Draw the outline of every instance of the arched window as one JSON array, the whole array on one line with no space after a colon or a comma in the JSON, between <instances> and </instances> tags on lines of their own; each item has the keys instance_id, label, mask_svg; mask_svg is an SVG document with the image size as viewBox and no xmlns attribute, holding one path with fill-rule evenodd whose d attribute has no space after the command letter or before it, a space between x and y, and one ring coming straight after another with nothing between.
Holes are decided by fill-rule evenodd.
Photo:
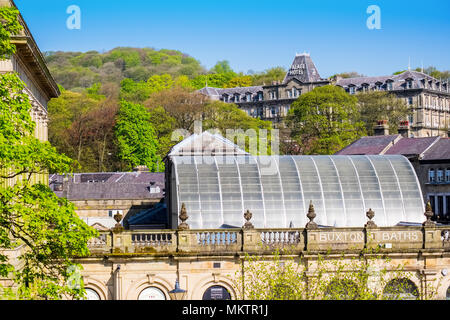
<instances>
[{"instance_id":1,"label":"arched window","mask_svg":"<svg viewBox=\"0 0 450 320\"><path fill-rule=\"evenodd\" d=\"M435 182L435 171L432 167L430 170L429 168L429 182Z\"/></svg>"},{"instance_id":2,"label":"arched window","mask_svg":"<svg viewBox=\"0 0 450 320\"><path fill-rule=\"evenodd\" d=\"M419 296L418 290L416 286L411 280L404 278L398 278L390 281L386 286L383 291L383 296L388 299L393 300L418 300Z\"/></svg>"},{"instance_id":3,"label":"arched window","mask_svg":"<svg viewBox=\"0 0 450 320\"><path fill-rule=\"evenodd\" d=\"M358 298L358 287L353 281L346 279L336 279L329 282L325 294L325 299L330 300L354 300Z\"/></svg>"},{"instance_id":4,"label":"arched window","mask_svg":"<svg viewBox=\"0 0 450 320\"><path fill-rule=\"evenodd\" d=\"M208 288L203 295L202 300L231 300L231 296L230 294L226 288L222 286L213 286L209 288Z\"/></svg>"},{"instance_id":5,"label":"arched window","mask_svg":"<svg viewBox=\"0 0 450 320\"><path fill-rule=\"evenodd\" d=\"M87 288L85 289L86 293L86 300L101 300L100 295L94 290L90 288Z\"/></svg>"},{"instance_id":6,"label":"arched window","mask_svg":"<svg viewBox=\"0 0 450 320\"><path fill-rule=\"evenodd\" d=\"M442 168L439 168L437 171L437 182L443 182L444 180L444 172Z\"/></svg>"},{"instance_id":7,"label":"arched window","mask_svg":"<svg viewBox=\"0 0 450 320\"><path fill-rule=\"evenodd\" d=\"M166 300L166 296L159 288L153 287L148 287L145 289L139 294L138 299L139 300Z\"/></svg>"}]
</instances>

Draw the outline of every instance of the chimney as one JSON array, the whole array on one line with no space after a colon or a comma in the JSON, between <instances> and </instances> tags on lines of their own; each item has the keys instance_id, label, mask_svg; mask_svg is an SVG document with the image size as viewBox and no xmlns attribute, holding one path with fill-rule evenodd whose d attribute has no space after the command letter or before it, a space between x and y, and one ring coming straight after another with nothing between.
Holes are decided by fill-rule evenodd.
<instances>
[{"instance_id":1,"label":"chimney","mask_svg":"<svg viewBox=\"0 0 450 320\"><path fill-rule=\"evenodd\" d=\"M398 128L398 133L402 135L404 138L408 138L410 135L410 128L409 121L405 120L406 121L400 121L400 124Z\"/></svg>"},{"instance_id":2,"label":"chimney","mask_svg":"<svg viewBox=\"0 0 450 320\"><path fill-rule=\"evenodd\" d=\"M138 166L134 168L133 167L133 172L150 172L149 168L148 167L144 165L139 165L141 166Z\"/></svg>"},{"instance_id":3,"label":"chimney","mask_svg":"<svg viewBox=\"0 0 450 320\"><path fill-rule=\"evenodd\" d=\"M389 135L389 129L388 120L379 120L378 122L377 120L377 125L374 126L374 135L377 136L385 136Z\"/></svg>"}]
</instances>

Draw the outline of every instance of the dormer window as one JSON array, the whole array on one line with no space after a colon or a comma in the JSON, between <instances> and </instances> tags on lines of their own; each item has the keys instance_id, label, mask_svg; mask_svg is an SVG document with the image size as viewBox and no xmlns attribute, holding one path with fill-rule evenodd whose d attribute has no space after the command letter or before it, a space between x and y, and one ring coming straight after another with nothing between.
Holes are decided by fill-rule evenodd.
<instances>
[{"instance_id":1,"label":"dormer window","mask_svg":"<svg viewBox=\"0 0 450 320\"><path fill-rule=\"evenodd\" d=\"M292 98L293 95L292 90L287 90L287 96L289 99Z\"/></svg>"},{"instance_id":2,"label":"dormer window","mask_svg":"<svg viewBox=\"0 0 450 320\"><path fill-rule=\"evenodd\" d=\"M251 93L247 93L246 96L246 100L247 102L251 102L252 100L252 94Z\"/></svg>"},{"instance_id":3,"label":"dormer window","mask_svg":"<svg viewBox=\"0 0 450 320\"><path fill-rule=\"evenodd\" d=\"M386 84L387 90L391 91L392 89L393 91L393 81L387 81Z\"/></svg>"},{"instance_id":4,"label":"dormer window","mask_svg":"<svg viewBox=\"0 0 450 320\"><path fill-rule=\"evenodd\" d=\"M292 90L293 90L293 97L296 98L299 96L299 90L298 89L294 87Z\"/></svg>"},{"instance_id":5,"label":"dormer window","mask_svg":"<svg viewBox=\"0 0 450 320\"><path fill-rule=\"evenodd\" d=\"M406 82L406 89L412 89L412 85L413 83L411 79L407 79Z\"/></svg>"},{"instance_id":6,"label":"dormer window","mask_svg":"<svg viewBox=\"0 0 450 320\"><path fill-rule=\"evenodd\" d=\"M382 89L382 83L380 82L376 82L375 85L375 90L377 91L381 91Z\"/></svg>"},{"instance_id":7,"label":"dormer window","mask_svg":"<svg viewBox=\"0 0 450 320\"><path fill-rule=\"evenodd\" d=\"M351 85L353 86L349 86L349 93L351 94L355 94L356 90L355 86Z\"/></svg>"},{"instance_id":8,"label":"dormer window","mask_svg":"<svg viewBox=\"0 0 450 320\"><path fill-rule=\"evenodd\" d=\"M240 102L240 96L241 95L237 94L235 96L235 102Z\"/></svg>"},{"instance_id":9,"label":"dormer window","mask_svg":"<svg viewBox=\"0 0 450 320\"><path fill-rule=\"evenodd\" d=\"M263 100L263 92L258 92L258 100L261 101Z\"/></svg>"},{"instance_id":10,"label":"dormer window","mask_svg":"<svg viewBox=\"0 0 450 320\"><path fill-rule=\"evenodd\" d=\"M224 94L223 97L223 101L227 103L229 102L229 96L226 94Z\"/></svg>"},{"instance_id":11,"label":"dormer window","mask_svg":"<svg viewBox=\"0 0 450 320\"><path fill-rule=\"evenodd\" d=\"M369 84L365 83L363 84L362 85L362 91L365 92L369 91Z\"/></svg>"}]
</instances>

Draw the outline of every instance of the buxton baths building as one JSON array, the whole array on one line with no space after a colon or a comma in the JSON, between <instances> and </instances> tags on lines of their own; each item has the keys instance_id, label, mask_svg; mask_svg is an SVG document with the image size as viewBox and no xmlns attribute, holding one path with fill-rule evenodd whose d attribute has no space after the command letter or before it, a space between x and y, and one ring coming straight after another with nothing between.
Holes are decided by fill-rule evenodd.
<instances>
[{"instance_id":1,"label":"buxton baths building","mask_svg":"<svg viewBox=\"0 0 450 320\"><path fill-rule=\"evenodd\" d=\"M101 231L99 237L90 241L91 255L77 260L83 267L82 275L90 299L126 300L175 299L174 288L185 299L236 299L238 295L231 279L243 266L246 253L270 257L276 249L289 248L297 262L307 269L308 276L315 277L318 253L329 252L332 258L344 255L345 260L360 254L364 248L377 248L391 259L389 266L403 265L411 274L409 295L413 298L426 295L431 285L437 288L436 300L449 298L450 276L450 253L449 228L431 221L432 213L429 206L425 209L421 190L415 171L408 159L400 155L306 156L280 156L276 158L251 156L221 136L205 133L192 135L175 146L166 157L165 201L170 229L123 229L120 215L115 216L117 223L111 230ZM375 286L375 290L385 290Z\"/></svg>"},{"instance_id":2,"label":"buxton baths building","mask_svg":"<svg viewBox=\"0 0 450 320\"><path fill-rule=\"evenodd\" d=\"M271 121L276 125L286 116L292 103L302 94L310 91L319 86L333 84L341 87L351 94L368 91L386 91L391 92L406 102L414 112L408 119L410 130L410 135L415 137L440 136L448 136L448 129L450 125L450 89L448 79L444 81L436 79L424 73L409 70L397 75L387 76L349 78L345 79L337 77L331 81L321 78L309 54L297 54L283 81L274 82L270 85L221 89L219 88L206 87L198 91L213 99L236 104L251 116Z\"/></svg>"}]
</instances>

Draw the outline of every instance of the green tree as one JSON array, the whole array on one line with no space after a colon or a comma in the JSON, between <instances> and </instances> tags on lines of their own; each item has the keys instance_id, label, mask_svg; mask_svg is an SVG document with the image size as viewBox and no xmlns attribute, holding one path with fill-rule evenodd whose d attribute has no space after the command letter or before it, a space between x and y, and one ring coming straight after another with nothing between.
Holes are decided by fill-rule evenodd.
<instances>
[{"instance_id":1,"label":"green tree","mask_svg":"<svg viewBox=\"0 0 450 320\"><path fill-rule=\"evenodd\" d=\"M149 98L152 92L150 87L148 83L143 81L137 82L131 79L126 78L121 81L120 99L135 103L141 103Z\"/></svg>"},{"instance_id":2,"label":"green tree","mask_svg":"<svg viewBox=\"0 0 450 320\"><path fill-rule=\"evenodd\" d=\"M374 135L373 126L380 120L389 120L389 128L391 133L397 133L400 121L408 119L408 115L412 115L412 111L404 100L396 97L394 94L382 91L372 91L370 92L361 92L356 95L358 102L357 107L361 117L361 121L363 121L365 125L367 133L370 135Z\"/></svg>"},{"instance_id":3,"label":"green tree","mask_svg":"<svg viewBox=\"0 0 450 320\"><path fill-rule=\"evenodd\" d=\"M248 76L238 76L231 79L226 85L227 88L242 87L247 87L252 86L253 79L251 78L253 77L246 75Z\"/></svg>"},{"instance_id":4,"label":"green tree","mask_svg":"<svg viewBox=\"0 0 450 320\"><path fill-rule=\"evenodd\" d=\"M218 130L220 134L237 144L248 152L252 152L256 155L270 155L272 151L271 144L267 143L271 141L272 127L272 123L269 121L264 121L260 119L251 117L244 111L240 109L237 105L218 101L207 102L203 112L203 130ZM266 150L259 148L260 139L267 139ZM257 146L253 145L254 150L250 150L251 143L250 139L256 139L252 142ZM261 130L265 130L263 136Z\"/></svg>"},{"instance_id":5,"label":"green tree","mask_svg":"<svg viewBox=\"0 0 450 320\"><path fill-rule=\"evenodd\" d=\"M73 160L60 154L47 142L42 142L34 136L35 124L31 118L31 103L28 96L24 91L25 85L15 73L0 74L0 276L14 281L14 288L0 289L0 294L4 293L17 299L57 299L64 297L82 298L84 294L82 281L78 282L79 286L71 286L68 281L73 275L74 258L88 255L87 241L98 233L87 225L75 213L73 204L64 199L58 198L48 186L45 178L48 173L68 173L72 172ZM3 19L0 31L0 56L4 58L10 56L14 51L8 40L20 25L17 18L18 12L14 9L1 7L0 15ZM17 251L19 263L13 263L5 250Z\"/></svg>"},{"instance_id":6,"label":"green tree","mask_svg":"<svg viewBox=\"0 0 450 320\"><path fill-rule=\"evenodd\" d=\"M155 130L150 121L150 115L146 108L141 105L131 103L126 101L122 101L116 119L115 131L118 147L118 156L125 164L125 169L130 170L137 166L144 165L148 167L151 172L156 172L159 168L161 171L161 159L158 155L159 145L155 135Z\"/></svg>"},{"instance_id":7,"label":"green tree","mask_svg":"<svg viewBox=\"0 0 450 320\"><path fill-rule=\"evenodd\" d=\"M345 92L342 88L334 86L329 85L318 87L311 91L300 96L292 105L286 120L287 127L291 130L291 136L298 144L303 146L303 154L333 154L355 140L365 134L364 125L359 119L359 114L357 108L357 98Z\"/></svg>"},{"instance_id":8,"label":"green tree","mask_svg":"<svg viewBox=\"0 0 450 320\"><path fill-rule=\"evenodd\" d=\"M173 80L171 75L167 74L163 74L161 75L155 75L151 77L147 80L147 83L149 87L149 90L150 94L157 92L159 92L166 89L172 88L174 85L174 80Z\"/></svg>"},{"instance_id":9,"label":"green tree","mask_svg":"<svg viewBox=\"0 0 450 320\"><path fill-rule=\"evenodd\" d=\"M166 156L169 151L178 141L172 141L172 134L176 129L176 120L168 114L162 106L158 106L150 109L149 108L150 122L155 129L155 133L158 138L158 142L159 146L158 151L158 156L162 159ZM161 163L160 168L161 172L163 168Z\"/></svg>"}]
</instances>

